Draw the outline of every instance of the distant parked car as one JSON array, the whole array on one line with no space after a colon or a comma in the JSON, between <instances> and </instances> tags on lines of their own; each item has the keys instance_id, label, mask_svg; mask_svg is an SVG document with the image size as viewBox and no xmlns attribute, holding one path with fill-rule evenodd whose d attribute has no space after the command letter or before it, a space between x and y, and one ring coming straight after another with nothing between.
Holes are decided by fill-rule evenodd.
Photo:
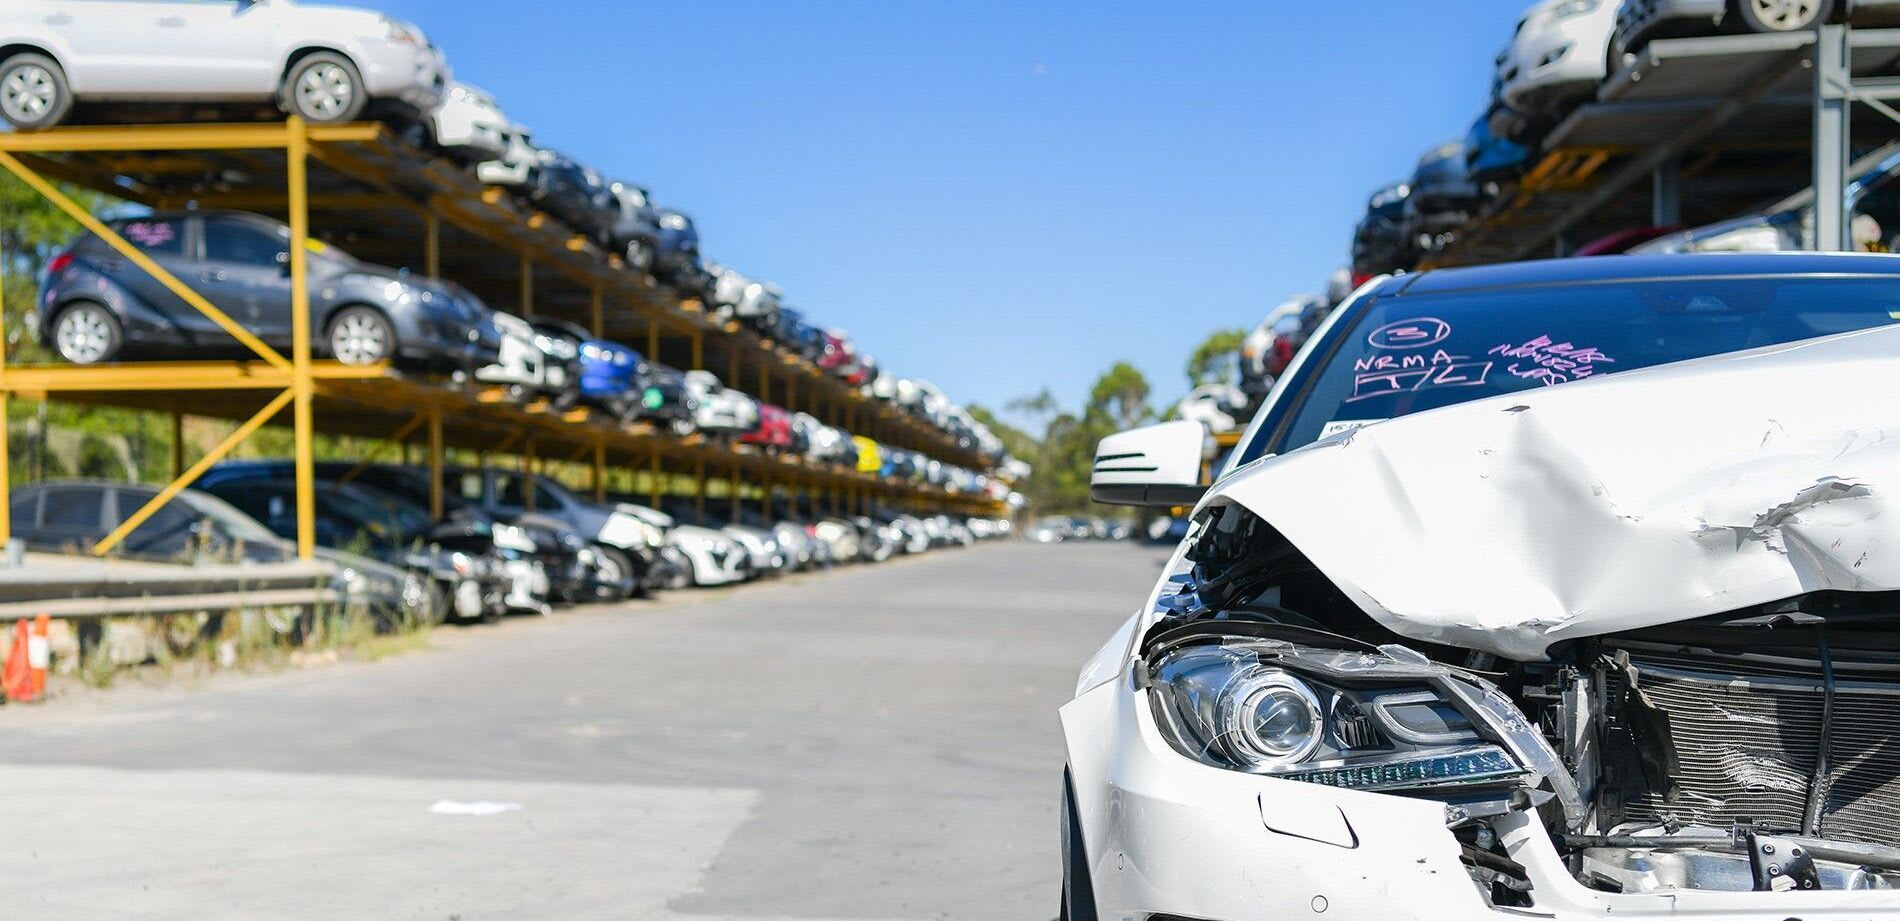
<instances>
[{"instance_id":1,"label":"distant parked car","mask_svg":"<svg viewBox=\"0 0 1900 921\"><path fill-rule=\"evenodd\" d=\"M861 473L879 474L883 467L882 449L879 443L865 436L854 436L850 438L856 449L856 470Z\"/></svg>"},{"instance_id":2,"label":"distant parked car","mask_svg":"<svg viewBox=\"0 0 1900 921\"><path fill-rule=\"evenodd\" d=\"M659 214L652 204L647 189L634 184L616 181L608 184L614 200L613 217L609 231L608 249L623 256L629 268L636 272L647 272L652 269L657 251L660 234Z\"/></svg>"},{"instance_id":3,"label":"distant parked car","mask_svg":"<svg viewBox=\"0 0 1900 921\"><path fill-rule=\"evenodd\" d=\"M780 306L772 333L773 338L808 361L816 363L824 353L827 338L824 332L806 322L801 311L790 307Z\"/></svg>"},{"instance_id":4,"label":"distant parked car","mask_svg":"<svg viewBox=\"0 0 1900 921\"><path fill-rule=\"evenodd\" d=\"M1380 274L1410 268L1416 261L1418 253L1413 231L1407 219L1406 201L1412 192L1407 183L1395 183L1370 195L1365 213L1355 230L1352 245L1352 270L1356 284Z\"/></svg>"},{"instance_id":5,"label":"distant parked car","mask_svg":"<svg viewBox=\"0 0 1900 921\"><path fill-rule=\"evenodd\" d=\"M660 209L659 214L660 233L652 273L655 279L683 293L699 294L704 287L704 275L700 260L698 231L689 215L673 209Z\"/></svg>"},{"instance_id":6,"label":"distant parked car","mask_svg":"<svg viewBox=\"0 0 1900 921\"><path fill-rule=\"evenodd\" d=\"M1406 219L1413 233L1429 239L1434 248L1442 243L1445 235L1466 223L1483 202L1483 189L1469 174L1463 139L1439 144L1421 156L1410 183L1411 192L1405 201Z\"/></svg>"},{"instance_id":7,"label":"distant parked car","mask_svg":"<svg viewBox=\"0 0 1900 921\"><path fill-rule=\"evenodd\" d=\"M644 359L637 351L615 342L596 338L575 323L541 318L532 324L537 334L559 338L574 345L577 356L575 379L577 397L581 403L597 408L625 421L631 421L639 414L641 402L639 368Z\"/></svg>"},{"instance_id":8,"label":"distant parked car","mask_svg":"<svg viewBox=\"0 0 1900 921\"><path fill-rule=\"evenodd\" d=\"M539 153L539 163L527 195L532 203L557 218L575 232L588 237L604 246L611 246L613 226L619 211L619 202L605 180L593 169L553 150L543 149Z\"/></svg>"},{"instance_id":9,"label":"distant parked car","mask_svg":"<svg viewBox=\"0 0 1900 921\"><path fill-rule=\"evenodd\" d=\"M1652 240L1681 232L1686 229L1680 225L1642 225L1613 232L1586 243L1568 255L1575 257L1586 257L1621 254Z\"/></svg>"},{"instance_id":10,"label":"distant parked car","mask_svg":"<svg viewBox=\"0 0 1900 921\"><path fill-rule=\"evenodd\" d=\"M515 399L526 401L542 395L559 396L563 389L560 381L549 379L550 355L537 343L535 330L526 320L505 312L492 311L491 318L499 333L499 343L495 360L476 369L474 378L485 383L504 385Z\"/></svg>"},{"instance_id":11,"label":"distant parked car","mask_svg":"<svg viewBox=\"0 0 1900 921\"><path fill-rule=\"evenodd\" d=\"M1195 387L1175 407L1175 417L1201 422L1211 434L1234 432L1245 426L1250 417L1247 412L1250 402L1246 394L1234 385L1216 382Z\"/></svg>"},{"instance_id":12,"label":"distant parked car","mask_svg":"<svg viewBox=\"0 0 1900 921\"><path fill-rule=\"evenodd\" d=\"M759 419L758 404L748 396L722 384L716 376L704 369L685 372L685 387L695 404L693 425L701 432L726 434L736 437L755 428Z\"/></svg>"},{"instance_id":13,"label":"distant parked car","mask_svg":"<svg viewBox=\"0 0 1900 921\"><path fill-rule=\"evenodd\" d=\"M683 373L671 367L649 359L641 363L638 374L638 383L640 394L640 417L657 421L679 436L691 434L695 429L698 401L686 383Z\"/></svg>"},{"instance_id":14,"label":"distant parked car","mask_svg":"<svg viewBox=\"0 0 1900 921\"><path fill-rule=\"evenodd\" d=\"M475 177L483 183L517 189L531 188L535 183L540 161L539 151L532 142L532 132L526 126L511 124L504 129L504 151L496 158L478 163L474 168Z\"/></svg>"},{"instance_id":15,"label":"distant parked car","mask_svg":"<svg viewBox=\"0 0 1900 921\"><path fill-rule=\"evenodd\" d=\"M529 512L531 490L533 512L562 522L589 543L597 558L596 567L600 581L621 585L621 598L642 588L647 570L655 563L665 537L632 509L598 504L579 496L546 476L526 476L514 470L470 468L443 470L444 490L459 494L462 499L503 517Z\"/></svg>"},{"instance_id":16,"label":"distant parked car","mask_svg":"<svg viewBox=\"0 0 1900 921\"><path fill-rule=\"evenodd\" d=\"M1624 3L1617 13L1613 44L1617 56L1638 51L1653 39L1712 35L1728 32L1789 33L1812 29L1817 23L1845 6L1856 25L1891 24L1900 10L1900 0L1645 0Z\"/></svg>"},{"instance_id":17,"label":"distant parked car","mask_svg":"<svg viewBox=\"0 0 1900 921\"><path fill-rule=\"evenodd\" d=\"M1509 110L1495 102L1492 108L1475 120L1466 135L1465 150L1467 173L1477 183L1493 186L1517 180L1528 166L1529 152L1525 146L1510 139L1493 126L1493 117Z\"/></svg>"},{"instance_id":18,"label":"distant parked car","mask_svg":"<svg viewBox=\"0 0 1900 921\"><path fill-rule=\"evenodd\" d=\"M455 370L493 359L499 344L482 307L459 295L451 284L357 261L337 248L312 240L307 258L313 351L356 366L394 359L427 370ZM38 301L39 341L74 364L96 364L124 358L206 358L242 355L246 351L215 323L97 237L86 233L49 262ZM108 222L109 227L270 347L288 350L292 342L288 226L263 217L239 212L166 212Z\"/></svg>"},{"instance_id":19,"label":"distant parked car","mask_svg":"<svg viewBox=\"0 0 1900 921\"><path fill-rule=\"evenodd\" d=\"M1546 125L1554 124L1579 102L1592 97L1611 69L1609 50L1621 0L1541 0L1524 12L1509 44L1496 58L1496 77L1500 100L1512 109Z\"/></svg>"},{"instance_id":20,"label":"distant parked car","mask_svg":"<svg viewBox=\"0 0 1900 921\"><path fill-rule=\"evenodd\" d=\"M430 115L428 125L431 142L453 158L465 163L476 163L503 157L508 151L510 122L489 94L469 84L454 82Z\"/></svg>"},{"instance_id":21,"label":"distant parked car","mask_svg":"<svg viewBox=\"0 0 1900 921\"><path fill-rule=\"evenodd\" d=\"M144 0L129 3L88 0L16 0L0 6L0 112L16 128L48 128L67 120L78 103L267 103L316 123L344 122L393 106L408 113L427 114L442 99L450 73L445 59L416 26L369 11L289 2L205 2L201 0Z\"/></svg>"},{"instance_id":22,"label":"distant parked car","mask_svg":"<svg viewBox=\"0 0 1900 921\"><path fill-rule=\"evenodd\" d=\"M1317 295L1302 295L1290 299L1277 306L1243 339L1239 372L1239 388L1251 404L1257 404L1285 369L1308 337L1331 310L1328 298Z\"/></svg>"},{"instance_id":23,"label":"distant parked car","mask_svg":"<svg viewBox=\"0 0 1900 921\"><path fill-rule=\"evenodd\" d=\"M740 441L776 451L790 450L793 443L792 414L779 406L760 402L756 404L756 426L740 436Z\"/></svg>"},{"instance_id":24,"label":"distant parked car","mask_svg":"<svg viewBox=\"0 0 1900 921\"><path fill-rule=\"evenodd\" d=\"M220 499L197 490L185 490L154 512L119 545L116 552L125 556L179 562L286 562L296 559L296 547ZM84 552L118 527L160 492L155 487L95 480L56 480L21 487L10 492L11 535L33 549L55 552ZM433 622L442 616L422 578L368 558L319 548L316 556L336 568L330 583L347 601L364 604L383 617L411 622Z\"/></svg>"},{"instance_id":25,"label":"distant parked car","mask_svg":"<svg viewBox=\"0 0 1900 921\"><path fill-rule=\"evenodd\" d=\"M510 579L505 562L494 556L474 556L455 549L430 546L433 527L425 513L401 508L390 497L364 485L320 482L315 485L313 528L318 545L362 554L430 580L441 608L465 620L498 617L510 609L545 614L547 583L546 573L531 571L518 580ZM295 514L296 483L292 478L247 477L216 480L203 489L241 510L282 538L293 539L298 529Z\"/></svg>"},{"instance_id":26,"label":"distant parked car","mask_svg":"<svg viewBox=\"0 0 1900 921\"><path fill-rule=\"evenodd\" d=\"M1628 250L1633 253L1720 252L1766 252L1807 250L1813 237L1813 192L1811 187L1753 214L1657 237ZM1891 145L1858 160L1844 195L1849 216L1849 248L1856 251L1893 252L1900 243L1900 145Z\"/></svg>"}]
</instances>

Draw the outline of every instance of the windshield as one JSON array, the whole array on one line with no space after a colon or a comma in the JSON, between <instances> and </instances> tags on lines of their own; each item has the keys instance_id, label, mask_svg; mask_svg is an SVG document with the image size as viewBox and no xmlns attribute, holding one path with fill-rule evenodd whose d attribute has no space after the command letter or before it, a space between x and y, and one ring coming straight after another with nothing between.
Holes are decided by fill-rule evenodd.
<instances>
[{"instance_id":1,"label":"windshield","mask_svg":"<svg viewBox=\"0 0 1900 921\"><path fill-rule=\"evenodd\" d=\"M1472 291L1369 299L1331 330L1276 401L1238 462L1287 451L1362 424L1474 400L1628 370L1888 324L1900 319L1900 287L1887 278L1731 278L1636 281Z\"/></svg>"}]
</instances>

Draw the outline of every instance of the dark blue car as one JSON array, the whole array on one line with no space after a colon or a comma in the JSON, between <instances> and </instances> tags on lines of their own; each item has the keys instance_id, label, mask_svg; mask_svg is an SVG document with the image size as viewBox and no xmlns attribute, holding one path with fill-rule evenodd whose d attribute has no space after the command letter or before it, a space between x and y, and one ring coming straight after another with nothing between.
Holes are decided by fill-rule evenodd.
<instances>
[{"instance_id":1,"label":"dark blue car","mask_svg":"<svg viewBox=\"0 0 1900 921\"><path fill-rule=\"evenodd\" d=\"M659 213L659 235L652 273L655 279L681 292L697 293L703 288L705 277L699 254L699 236L691 217L674 209L662 209Z\"/></svg>"},{"instance_id":2,"label":"dark blue car","mask_svg":"<svg viewBox=\"0 0 1900 921\"><path fill-rule=\"evenodd\" d=\"M585 329L574 323L556 320L538 320L533 325L538 332L567 339L574 343L578 352L578 394L582 403L599 408L629 422L639 414L641 400L641 389L638 372L644 360L639 352L615 342L594 337Z\"/></svg>"}]
</instances>

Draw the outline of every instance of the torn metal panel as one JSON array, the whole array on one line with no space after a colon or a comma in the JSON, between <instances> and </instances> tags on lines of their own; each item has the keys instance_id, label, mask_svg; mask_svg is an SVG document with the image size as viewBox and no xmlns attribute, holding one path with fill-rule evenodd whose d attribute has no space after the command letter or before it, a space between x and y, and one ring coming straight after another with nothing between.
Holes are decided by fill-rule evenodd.
<instances>
[{"instance_id":1,"label":"torn metal panel","mask_svg":"<svg viewBox=\"0 0 1900 921\"><path fill-rule=\"evenodd\" d=\"M1400 635L1525 660L1542 658L1552 642L1686 620L1822 590L1879 591L1899 588L1900 515L1900 328L1887 327L1637 371L1454 406L1366 426L1236 472L1215 487L1208 501L1238 501L1278 529L1371 617Z\"/></svg>"}]
</instances>

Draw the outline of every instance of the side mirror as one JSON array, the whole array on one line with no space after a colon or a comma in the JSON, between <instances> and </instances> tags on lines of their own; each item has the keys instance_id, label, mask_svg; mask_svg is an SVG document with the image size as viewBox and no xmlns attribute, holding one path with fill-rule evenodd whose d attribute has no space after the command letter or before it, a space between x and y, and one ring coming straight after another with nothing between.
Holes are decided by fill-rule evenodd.
<instances>
[{"instance_id":1,"label":"side mirror","mask_svg":"<svg viewBox=\"0 0 1900 921\"><path fill-rule=\"evenodd\" d=\"M1125 431L1103 438L1096 449L1091 478L1091 497L1098 503L1144 507L1170 507L1196 504L1208 489L1201 480L1205 430L1199 421L1179 420Z\"/></svg>"}]
</instances>

